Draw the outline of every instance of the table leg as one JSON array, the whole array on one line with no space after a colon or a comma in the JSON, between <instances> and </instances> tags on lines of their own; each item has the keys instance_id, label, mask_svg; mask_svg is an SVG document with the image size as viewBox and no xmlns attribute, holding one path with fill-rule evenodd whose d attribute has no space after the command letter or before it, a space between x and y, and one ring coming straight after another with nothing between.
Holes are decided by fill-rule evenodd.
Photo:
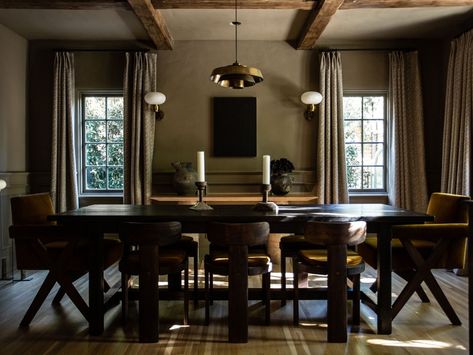
<instances>
[{"instance_id":1,"label":"table leg","mask_svg":"<svg viewBox=\"0 0 473 355\"><path fill-rule=\"evenodd\" d=\"M92 230L89 230L90 246L90 253L89 288L89 307L90 311L89 330L90 335L99 335L103 333L104 329L104 284L103 271L104 267L103 254L103 234Z\"/></svg>"},{"instance_id":2,"label":"table leg","mask_svg":"<svg viewBox=\"0 0 473 355\"><path fill-rule=\"evenodd\" d=\"M327 323L328 331L327 338L328 342L347 342L347 313L346 306L347 302L346 269L346 245L328 245L328 252L328 306L328 325Z\"/></svg>"},{"instance_id":3,"label":"table leg","mask_svg":"<svg viewBox=\"0 0 473 355\"><path fill-rule=\"evenodd\" d=\"M379 334L391 334L392 330L392 279L392 260L391 237L391 225L379 225L377 240L378 249L377 247L377 264L378 276L377 280L378 284L377 297L378 297L377 304L377 326Z\"/></svg>"},{"instance_id":4,"label":"table leg","mask_svg":"<svg viewBox=\"0 0 473 355\"><path fill-rule=\"evenodd\" d=\"M229 313L228 319L229 329L229 342L234 343L248 343L248 255L248 247L244 245L230 245L229 252L230 256L229 271L229 292L228 297L229 307L228 305Z\"/></svg>"}]
</instances>

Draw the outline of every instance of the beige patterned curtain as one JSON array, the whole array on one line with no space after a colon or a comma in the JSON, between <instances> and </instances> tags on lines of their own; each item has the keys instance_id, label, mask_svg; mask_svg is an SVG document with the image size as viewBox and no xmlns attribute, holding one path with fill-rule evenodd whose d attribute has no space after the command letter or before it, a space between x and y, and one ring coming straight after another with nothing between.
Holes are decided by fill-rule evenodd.
<instances>
[{"instance_id":1,"label":"beige patterned curtain","mask_svg":"<svg viewBox=\"0 0 473 355\"><path fill-rule=\"evenodd\" d=\"M144 95L151 91L156 91L156 75L157 53L147 53L137 52L135 53L126 53L126 61L124 77L124 145L125 149L124 184L124 204L149 204L152 191L152 167L155 127L155 114L144 101Z\"/></svg>"},{"instance_id":2,"label":"beige patterned curtain","mask_svg":"<svg viewBox=\"0 0 473 355\"><path fill-rule=\"evenodd\" d=\"M74 135L74 118L73 114L75 82L74 77L74 53L62 52L55 53L54 68L53 110L52 123L51 179L51 196L56 211L61 212L72 209L78 208L77 178Z\"/></svg>"},{"instance_id":3,"label":"beige patterned curtain","mask_svg":"<svg viewBox=\"0 0 473 355\"><path fill-rule=\"evenodd\" d=\"M473 79L473 30L462 35L451 43L447 80L445 113L444 119L442 166L441 191L445 192L466 195L472 195L471 169L472 159L472 127Z\"/></svg>"},{"instance_id":4,"label":"beige patterned curtain","mask_svg":"<svg viewBox=\"0 0 473 355\"><path fill-rule=\"evenodd\" d=\"M343 95L342 72L341 57L339 52L321 52L320 75L320 89L323 96L323 100L319 106L319 116L317 134L316 183L315 192L319 199L319 203L348 203L348 192L346 172L343 112Z\"/></svg>"},{"instance_id":5,"label":"beige patterned curtain","mask_svg":"<svg viewBox=\"0 0 473 355\"><path fill-rule=\"evenodd\" d=\"M389 57L389 83L390 125L388 125L388 133L391 146L388 150L389 180L389 193L390 203L394 206L421 212L425 212L428 198L425 169L422 93L417 52L390 52Z\"/></svg>"}]
</instances>

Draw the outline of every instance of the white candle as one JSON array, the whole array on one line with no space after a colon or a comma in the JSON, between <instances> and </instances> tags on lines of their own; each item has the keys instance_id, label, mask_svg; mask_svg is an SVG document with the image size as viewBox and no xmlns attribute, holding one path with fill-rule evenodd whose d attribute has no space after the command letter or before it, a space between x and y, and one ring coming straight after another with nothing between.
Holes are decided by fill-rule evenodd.
<instances>
[{"instance_id":1,"label":"white candle","mask_svg":"<svg viewBox=\"0 0 473 355\"><path fill-rule=\"evenodd\" d=\"M262 184L270 184L270 156L268 155L263 155L263 173Z\"/></svg>"},{"instance_id":2,"label":"white candle","mask_svg":"<svg viewBox=\"0 0 473 355\"><path fill-rule=\"evenodd\" d=\"M197 182L204 182L205 180L205 162L204 151L198 151L197 154Z\"/></svg>"}]
</instances>

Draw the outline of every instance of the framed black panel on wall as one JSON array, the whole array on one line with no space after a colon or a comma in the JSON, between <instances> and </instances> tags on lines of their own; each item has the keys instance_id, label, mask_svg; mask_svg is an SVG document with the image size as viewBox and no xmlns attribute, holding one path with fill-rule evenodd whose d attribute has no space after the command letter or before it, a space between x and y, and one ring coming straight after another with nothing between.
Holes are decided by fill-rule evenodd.
<instances>
[{"instance_id":1,"label":"framed black panel on wall","mask_svg":"<svg viewBox=\"0 0 473 355\"><path fill-rule=\"evenodd\" d=\"M256 157L256 139L257 135L256 116L256 97L214 97L213 108L213 150L214 156L221 157Z\"/></svg>"}]
</instances>

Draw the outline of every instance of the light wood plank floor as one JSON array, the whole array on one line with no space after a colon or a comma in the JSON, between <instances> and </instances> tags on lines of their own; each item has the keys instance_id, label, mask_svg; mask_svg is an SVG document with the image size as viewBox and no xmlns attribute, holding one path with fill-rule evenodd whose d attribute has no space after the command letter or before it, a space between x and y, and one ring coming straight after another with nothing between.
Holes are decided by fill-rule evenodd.
<instances>
[{"instance_id":1,"label":"light wood plank floor","mask_svg":"<svg viewBox=\"0 0 473 355\"><path fill-rule=\"evenodd\" d=\"M35 274L30 282L0 282L0 354L167 354L292 354L455 354L464 354L468 352L467 287L466 279L445 271L435 271L436 276L462 321L463 326L452 326L432 296L432 304L422 304L415 295L393 322L393 335L376 335L376 317L370 309L362 304L362 322L360 329L351 331L347 344L327 344L324 315L326 311L326 301L301 301L301 327L292 326L292 301L281 309L279 301L272 301L271 326L263 326L264 308L259 302L251 301L250 312L249 344L227 344L227 302L217 300L211 308L211 326L203 326L204 309L202 301L195 310L191 304L190 327L182 327L182 301L162 301L160 305L161 317L161 327L160 342L153 344L138 344L137 305L131 304L129 325L123 329L120 319L120 305L116 306L106 314L106 331L101 337L88 336L87 323L66 296L59 307L50 306L54 293L47 299L28 329L19 329L18 325L45 275L41 273ZM374 271L369 269L363 275L362 282L365 289L373 280ZM75 283L83 295L87 297L87 278L83 277ZM393 275L393 295L399 292L404 284L399 278ZM107 271L107 279L114 281L119 281L119 273L115 270ZM280 275L277 268L272 277L272 287L278 288ZM325 282L324 277L313 275L310 282L316 284ZM217 283L224 284L226 280L216 277ZM259 278L250 281L254 287L259 282Z\"/></svg>"}]
</instances>

